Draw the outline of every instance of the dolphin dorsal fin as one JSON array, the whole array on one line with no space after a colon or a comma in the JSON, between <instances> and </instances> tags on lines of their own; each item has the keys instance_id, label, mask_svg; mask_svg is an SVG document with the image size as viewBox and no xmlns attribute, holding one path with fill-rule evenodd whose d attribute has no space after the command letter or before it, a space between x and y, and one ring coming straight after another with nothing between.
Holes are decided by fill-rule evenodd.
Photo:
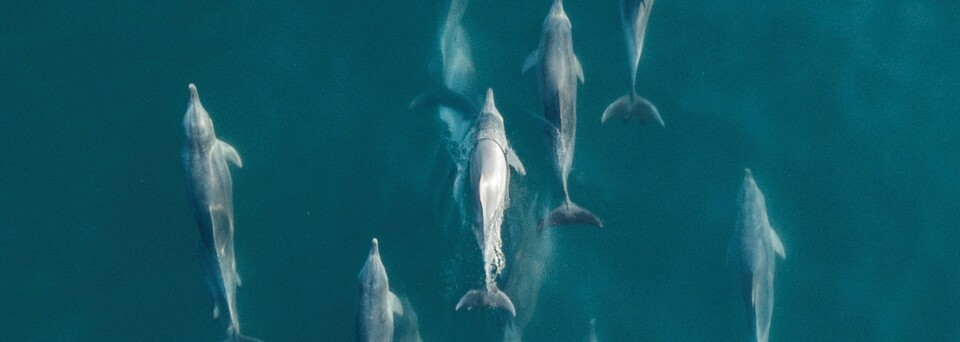
<instances>
[{"instance_id":1,"label":"dolphin dorsal fin","mask_svg":"<svg viewBox=\"0 0 960 342\"><path fill-rule=\"evenodd\" d=\"M583 71L582 66L578 58L574 55L573 58L573 64L574 72L581 84L585 82L584 79L584 75Z\"/></svg>"},{"instance_id":2,"label":"dolphin dorsal fin","mask_svg":"<svg viewBox=\"0 0 960 342\"><path fill-rule=\"evenodd\" d=\"M222 154L227 161L235 165L240 168L243 167L241 158L235 148L229 144L219 139L217 143Z\"/></svg>"},{"instance_id":3,"label":"dolphin dorsal fin","mask_svg":"<svg viewBox=\"0 0 960 342\"><path fill-rule=\"evenodd\" d=\"M390 304L391 311L395 314L399 316L403 316L403 309L402 304L398 297L392 292L388 292L388 293Z\"/></svg>"},{"instance_id":4,"label":"dolphin dorsal fin","mask_svg":"<svg viewBox=\"0 0 960 342\"><path fill-rule=\"evenodd\" d=\"M782 242L775 230L771 227L768 226L769 236L773 250L782 258L785 259L785 250Z\"/></svg>"}]
</instances>

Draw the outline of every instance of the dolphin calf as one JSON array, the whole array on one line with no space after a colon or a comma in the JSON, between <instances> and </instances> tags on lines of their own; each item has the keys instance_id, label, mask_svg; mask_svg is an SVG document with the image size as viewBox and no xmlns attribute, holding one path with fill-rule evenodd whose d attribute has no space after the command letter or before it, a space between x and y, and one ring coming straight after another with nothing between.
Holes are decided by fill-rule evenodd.
<instances>
[{"instance_id":1,"label":"dolphin calf","mask_svg":"<svg viewBox=\"0 0 960 342\"><path fill-rule=\"evenodd\" d=\"M764 342L768 340L773 307L774 293L773 287L776 256L785 257L784 247L778 235L770 225L766 210L764 197L757 185L750 169L746 169L742 189L738 197L739 211L727 260L737 257L742 297L747 310L747 316L753 325L757 342Z\"/></svg>"},{"instance_id":2,"label":"dolphin calf","mask_svg":"<svg viewBox=\"0 0 960 342\"><path fill-rule=\"evenodd\" d=\"M474 207L476 215L475 233L483 255L486 288L468 291L460 300L456 306L457 311L462 307L470 309L482 306L506 309L514 317L516 313L513 303L507 295L498 289L495 279L505 267L505 259L502 251L501 226L508 202L509 174L508 165L521 175L525 175L525 169L515 153L510 147L506 138L503 118L495 106L493 91L488 88L485 104L476 122L473 135L475 145L470 160L470 179L474 194Z\"/></svg>"},{"instance_id":3,"label":"dolphin calf","mask_svg":"<svg viewBox=\"0 0 960 342\"><path fill-rule=\"evenodd\" d=\"M242 282L237 272L234 248L234 227L232 197L232 179L228 166L228 162L242 168L242 162L236 150L229 144L217 138L211 118L202 105L195 84L189 84L190 102L183 121L186 137L183 160L187 176L191 204L200 232L200 255L201 267L205 276L214 301L213 319L220 319L227 327L228 341L260 341L241 334L237 315L236 298L236 289Z\"/></svg>"},{"instance_id":4,"label":"dolphin calf","mask_svg":"<svg viewBox=\"0 0 960 342\"><path fill-rule=\"evenodd\" d=\"M656 107L649 101L639 96L636 92L636 74L643 46L645 31L649 17L650 11L653 5L653 0L621 0L621 19L625 36L629 61L631 69L631 87L627 95L620 98L608 106L605 110L602 117L602 124L611 118L619 118L625 121L631 117L637 117L642 123L654 122L665 125Z\"/></svg>"},{"instance_id":5,"label":"dolphin calf","mask_svg":"<svg viewBox=\"0 0 960 342\"><path fill-rule=\"evenodd\" d=\"M538 49L528 56L523 67L524 72L536 65L538 70L538 82L543 114L550 124L548 130L554 155L555 166L561 180L566 201L554 210L538 225L538 231L553 225L584 224L602 227L602 223L598 217L589 211L573 203L570 198L568 188L568 178L573 160L576 130L576 101L578 80L583 83L583 73L581 65L572 48L571 24L563 8L562 0L555 0L550 11L543 24L543 30Z\"/></svg>"},{"instance_id":6,"label":"dolphin calf","mask_svg":"<svg viewBox=\"0 0 960 342\"><path fill-rule=\"evenodd\" d=\"M359 341L392 341L394 330L394 314L403 316L403 307L399 299L394 293L390 292L388 278L380 257L378 246L378 240L374 238L366 261L359 274L360 285L360 299L357 320L357 335Z\"/></svg>"}]
</instances>

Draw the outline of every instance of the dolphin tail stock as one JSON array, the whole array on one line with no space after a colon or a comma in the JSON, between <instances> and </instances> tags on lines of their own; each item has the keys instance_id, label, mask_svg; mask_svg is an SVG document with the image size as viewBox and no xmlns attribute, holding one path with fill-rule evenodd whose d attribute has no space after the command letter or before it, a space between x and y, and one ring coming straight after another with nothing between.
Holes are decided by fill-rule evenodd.
<instances>
[{"instance_id":1,"label":"dolphin tail stock","mask_svg":"<svg viewBox=\"0 0 960 342\"><path fill-rule=\"evenodd\" d=\"M602 221L594 214L588 210L581 207L570 201L567 201L550 212L545 219L538 224L538 232L541 232L548 227L555 226L581 224L595 226L599 228L603 227Z\"/></svg>"},{"instance_id":2,"label":"dolphin tail stock","mask_svg":"<svg viewBox=\"0 0 960 342\"><path fill-rule=\"evenodd\" d=\"M479 112L479 109L469 100L462 95L446 87L430 90L421 94L412 100L409 106L411 110L419 108L430 108L442 106L451 108L462 114Z\"/></svg>"},{"instance_id":3,"label":"dolphin tail stock","mask_svg":"<svg viewBox=\"0 0 960 342\"><path fill-rule=\"evenodd\" d=\"M641 123L658 123L664 127L664 123L657 108L649 101L637 95L634 91L631 92L621 97L617 100L609 105L605 110L602 117L602 124L612 118L618 118L626 121L632 117L637 117Z\"/></svg>"},{"instance_id":4,"label":"dolphin tail stock","mask_svg":"<svg viewBox=\"0 0 960 342\"><path fill-rule=\"evenodd\" d=\"M263 342L262 340L255 338L239 334L237 334L233 336L228 338L223 342Z\"/></svg>"},{"instance_id":5,"label":"dolphin tail stock","mask_svg":"<svg viewBox=\"0 0 960 342\"><path fill-rule=\"evenodd\" d=\"M460 300L456 306L456 310L460 310L463 306L470 310L479 307L487 307L507 310L514 318L516 314L515 308L511 300L506 294L495 287L488 289L477 289L468 291Z\"/></svg>"},{"instance_id":6,"label":"dolphin tail stock","mask_svg":"<svg viewBox=\"0 0 960 342\"><path fill-rule=\"evenodd\" d=\"M257 338L247 336L243 335L231 327L228 332L229 337L223 342L264 342Z\"/></svg>"}]
</instances>

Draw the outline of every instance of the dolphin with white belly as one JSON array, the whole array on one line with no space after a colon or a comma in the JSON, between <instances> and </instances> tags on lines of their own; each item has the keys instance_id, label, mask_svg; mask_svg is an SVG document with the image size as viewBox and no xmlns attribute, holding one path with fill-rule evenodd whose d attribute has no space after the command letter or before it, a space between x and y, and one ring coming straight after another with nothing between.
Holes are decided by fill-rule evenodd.
<instances>
[{"instance_id":1,"label":"dolphin with white belly","mask_svg":"<svg viewBox=\"0 0 960 342\"><path fill-rule=\"evenodd\" d=\"M562 0L555 0L549 13L544 22L539 48L528 56L523 67L524 72L536 65L538 70L538 82L543 114L549 123L548 129L556 170L561 180L565 199L564 203L550 212L546 218L538 226L539 230L556 225L584 224L602 227L602 222L596 215L572 202L568 189L568 179L573 160L576 132L576 102L578 81L583 83L583 71L580 63L573 51L571 29L571 24L563 8Z\"/></svg>"},{"instance_id":2,"label":"dolphin with white belly","mask_svg":"<svg viewBox=\"0 0 960 342\"><path fill-rule=\"evenodd\" d=\"M191 204L200 232L200 253L201 265L214 301L213 316L227 326L228 341L260 341L241 334L237 315L236 298L236 289L242 282L237 272L234 248L234 222L232 196L232 181L228 163L242 168L242 162L237 152L232 146L217 138L211 118L202 105L195 84L189 84L190 102L183 121L186 137L186 142L183 154L183 161L188 180Z\"/></svg>"},{"instance_id":3,"label":"dolphin with white belly","mask_svg":"<svg viewBox=\"0 0 960 342\"><path fill-rule=\"evenodd\" d=\"M763 342L768 340L774 300L774 274L777 255L785 259L784 247L777 234L770 225L766 211L765 200L752 175L751 169L746 169L742 188L738 198L739 211L727 261L735 258L739 273L742 297L747 311L747 316L755 332L756 341Z\"/></svg>"},{"instance_id":4,"label":"dolphin with white belly","mask_svg":"<svg viewBox=\"0 0 960 342\"><path fill-rule=\"evenodd\" d=\"M503 118L495 106L493 91L488 89L485 104L477 119L473 135L474 146L470 161L470 180L474 194L474 208L476 215L475 233L482 252L485 272L485 287L481 289L471 290L462 297L456 306L457 311L462 307L469 309L482 306L505 309L514 317L516 312L512 302L506 294L498 289L496 278L506 265L502 249L501 230L504 213L508 204L509 174L508 165L521 175L525 175L525 169L516 154L510 147L506 138Z\"/></svg>"},{"instance_id":5,"label":"dolphin with white belly","mask_svg":"<svg viewBox=\"0 0 960 342\"><path fill-rule=\"evenodd\" d=\"M631 87L627 95L620 98L608 106L604 112L602 118L603 123L612 118L619 118L625 121L632 117L638 118L642 123L657 122L663 127L664 123L656 107L649 101L639 96L636 92L636 77L638 65L640 59L644 41L646 27L654 0L621 0L621 19L624 31L631 71Z\"/></svg>"},{"instance_id":6,"label":"dolphin with white belly","mask_svg":"<svg viewBox=\"0 0 960 342\"><path fill-rule=\"evenodd\" d=\"M403 315L403 306L398 297L390 291L388 278L380 257L378 245L378 240L374 237L367 260L358 276L360 281L360 299L357 320L357 331L358 341L392 341L394 330L394 315Z\"/></svg>"}]
</instances>

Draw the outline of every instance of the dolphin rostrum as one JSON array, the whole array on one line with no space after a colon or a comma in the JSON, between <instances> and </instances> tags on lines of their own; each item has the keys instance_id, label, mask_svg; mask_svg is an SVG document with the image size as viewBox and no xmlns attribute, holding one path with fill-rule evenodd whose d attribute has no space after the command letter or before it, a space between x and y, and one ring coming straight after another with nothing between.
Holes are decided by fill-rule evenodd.
<instances>
[{"instance_id":1,"label":"dolphin rostrum","mask_svg":"<svg viewBox=\"0 0 960 342\"><path fill-rule=\"evenodd\" d=\"M555 0L550 11L543 24L543 30L538 49L528 56L523 67L524 72L534 66L538 66L538 81L543 113L550 125L548 129L553 150L555 166L561 180L566 202L553 210L538 226L539 230L555 225L584 224L602 227L602 222L596 215L572 202L568 189L568 178L573 161L576 129L576 101L578 80L583 83L583 69L573 50L571 31L571 24L563 8L561 0Z\"/></svg>"},{"instance_id":2,"label":"dolphin rostrum","mask_svg":"<svg viewBox=\"0 0 960 342\"><path fill-rule=\"evenodd\" d=\"M747 312L747 316L754 330L758 342L768 341L774 298L774 276L776 256L785 257L784 247L778 235L770 225L766 211L765 200L752 175L751 169L746 169L743 186L738 198L739 210L728 258L737 258L742 296Z\"/></svg>"},{"instance_id":3,"label":"dolphin rostrum","mask_svg":"<svg viewBox=\"0 0 960 342\"><path fill-rule=\"evenodd\" d=\"M399 299L394 293L390 292L388 278L380 257L378 246L378 240L374 237L367 260L359 274L360 288L360 299L357 320L357 334L359 341L392 341L394 330L394 314L403 316L403 307Z\"/></svg>"},{"instance_id":4,"label":"dolphin rostrum","mask_svg":"<svg viewBox=\"0 0 960 342\"><path fill-rule=\"evenodd\" d=\"M200 231L200 256L201 266L204 273L215 304L213 313L214 319L220 319L227 327L228 341L260 341L241 334L237 315L236 298L236 288L241 285L241 279L237 272L234 248L234 227L232 197L232 179L228 166L228 162L242 168L242 162L235 148L216 137L212 120L202 105L195 84L189 84L190 102L183 121L186 137L186 142L183 156L191 203Z\"/></svg>"},{"instance_id":5,"label":"dolphin rostrum","mask_svg":"<svg viewBox=\"0 0 960 342\"><path fill-rule=\"evenodd\" d=\"M646 27L654 0L621 0L621 17L631 70L631 88L627 95L620 98L608 106L603 113L602 122L604 123L611 118L619 118L625 121L631 117L637 117L642 123L657 122L663 127L664 123L656 107L649 101L639 96L636 92L636 74L643 46Z\"/></svg>"},{"instance_id":6,"label":"dolphin rostrum","mask_svg":"<svg viewBox=\"0 0 960 342\"><path fill-rule=\"evenodd\" d=\"M495 106L493 91L488 88L485 104L477 119L473 135L475 145L470 160L470 179L474 195L474 207L476 215L475 234L483 256L485 275L485 288L481 289L471 290L462 297L455 308L459 310L462 306L470 309L482 306L506 309L514 317L516 313L513 303L507 295L498 289L495 278L499 275L505 266L505 259L502 251L501 228L505 211L508 204L509 174L508 165L521 175L525 175L525 169L515 153L510 147L506 138L503 118Z\"/></svg>"}]
</instances>

